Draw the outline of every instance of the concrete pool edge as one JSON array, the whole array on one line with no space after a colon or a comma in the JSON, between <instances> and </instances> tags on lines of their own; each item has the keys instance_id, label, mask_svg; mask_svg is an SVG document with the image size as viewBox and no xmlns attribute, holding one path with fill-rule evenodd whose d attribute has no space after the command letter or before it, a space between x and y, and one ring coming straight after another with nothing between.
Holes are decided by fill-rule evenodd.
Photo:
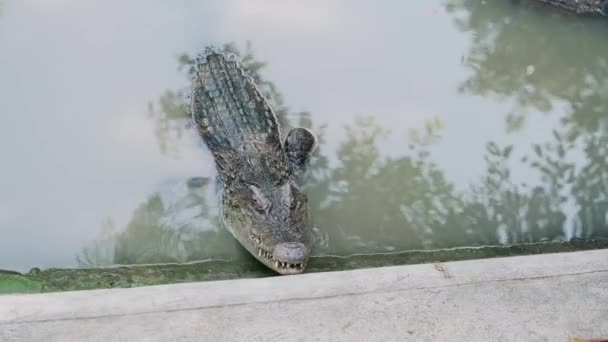
<instances>
[{"instance_id":1,"label":"concrete pool edge","mask_svg":"<svg viewBox=\"0 0 608 342\"><path fill-rule=\"evenodd\" d=\"M251 257L231 259L194 261L185 263L171 263L120 265L74 268L51 268L45 269L33 268L26 273L0 269L0 295L23 293L41 293L118 288L129 288L146 286L250 278L256 278L277 276ZM517 244L509 245L461 247L430 250L411 250L399 252L364 254L354 254L343 256L322 255L311 258L306 273L341 271L383 267L435 263L505 257L604 249L608 249L608 240L574 240Z\"/></svg>"},{"instance_id":2,"label":"concrete pool edge","mask_svg":"<svg viewBox=\"0 0 608 342\"><path fill-rule=\"evenodd\" d=\"M527 284L537 281L549 281L549 284L592 277L603 280L597 284L599 290L593 300L608 303L608 250L594 250L588 251L481 259L440 263L384 267L344 271L314 273L292 276L230 280L150 286L126 289L115 289L0 296L0 341L4 336L2 331L18 332L22 329L52 329L47 323L60 321L64 325L73 322L72 329L78 329L78 320L104 320L129 316L139 316L160 313L169 317L173 314L220 309L243 310L250 306L280 305L297 302L311 302L346 301L363 296L416 291L447 291L465 286L501 288L501 283L515 282L525 290ZM581 315L589 308L559 308L564 297L574 296L572 287L563 286L564 293L552 293L554 309L570 315ZM608 321L598 327L598 333L608 334ZM608 317L608 304L604 311L597 313ZM472 296L468 301L475 302L477 296Z\"/></svg>"}]
</instances>

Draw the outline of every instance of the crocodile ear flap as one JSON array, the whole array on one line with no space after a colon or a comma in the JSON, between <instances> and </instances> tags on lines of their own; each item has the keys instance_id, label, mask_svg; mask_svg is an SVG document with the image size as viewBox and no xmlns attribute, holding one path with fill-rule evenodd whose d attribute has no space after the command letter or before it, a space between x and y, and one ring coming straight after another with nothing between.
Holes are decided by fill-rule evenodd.
<instances>
[{"instance_id":1,"label":"crocodile ear flap","mask_svg":"<svg viewBox=\"0 0 608 342\"><path fill-rule=\"evenodd\" d=\"M306 167L311 155L315 148L317 143L317 140L313 133L307 129L303 128L295 128L290 131L287 136L284 147L288 158L291 170L297 172L303 172Z\"/></svg>"}]
</instances>

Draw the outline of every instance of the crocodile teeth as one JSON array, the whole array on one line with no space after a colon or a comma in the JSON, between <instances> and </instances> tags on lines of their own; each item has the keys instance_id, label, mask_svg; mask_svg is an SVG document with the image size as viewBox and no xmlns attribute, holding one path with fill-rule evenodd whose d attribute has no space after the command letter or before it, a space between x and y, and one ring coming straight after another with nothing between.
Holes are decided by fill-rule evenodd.
<instances>
[{"instance_id":1,"label":"crocodile teeth","mask_svg":"<svg viewBox=\"0 0 608 342\"><path fill-rule=\"evenodd\" d=\"M262 255L262 251L263 250L259 249L258 254L260 257Z\"/></svg>"},{"instance_id":2,"label":"crocodile teeth","mask_svg":"<svg viewBox=\"0 0 608 342\"><path fill-rule=\"evenodd\" d=\"M277 267L278 269L279 265L279 261L275 261L275 267Z\"/></svg>"}]
</instances>

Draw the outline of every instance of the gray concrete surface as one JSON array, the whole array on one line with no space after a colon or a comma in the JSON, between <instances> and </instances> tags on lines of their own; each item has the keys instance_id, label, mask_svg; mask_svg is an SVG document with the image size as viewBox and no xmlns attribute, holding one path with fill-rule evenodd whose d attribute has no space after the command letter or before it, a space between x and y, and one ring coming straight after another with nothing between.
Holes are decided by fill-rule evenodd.
<instances>
[{"instance_id":1,"label":"gray concrete surface","mask_svg":"<svg viewBox=\"0 0 608 342\"><path fill-rule=\"evenodd\" d=\"M256 279L248 279L121 289L26 295L0 296L0 341L468 341L568 341L570 337L589 338L608 338L608 250L591 251L392 267Z\"/></svg>"}]
</instances>

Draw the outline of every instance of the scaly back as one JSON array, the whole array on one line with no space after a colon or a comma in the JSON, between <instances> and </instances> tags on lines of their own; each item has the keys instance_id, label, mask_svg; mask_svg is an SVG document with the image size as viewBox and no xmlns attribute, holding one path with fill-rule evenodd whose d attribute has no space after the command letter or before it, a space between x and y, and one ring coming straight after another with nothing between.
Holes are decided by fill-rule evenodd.
<instances>
[{"instance_id":1,"label":"scaly back","mask_svg":"<svg viewBox=\"0 0 608 342\"><path fill-rule=\"evenodd\" d=\"M247 74L240 65L233 54L229 55L208 47L204 54L196 58L192 89L192 116L199 133L213 154L221 177L226 178L237 178L253 181L269 180L273 183L279 182L287 176L287 163L282 146L278 121L270 105L256 86L252 77Z\"/></svg>"}]
</instances>

